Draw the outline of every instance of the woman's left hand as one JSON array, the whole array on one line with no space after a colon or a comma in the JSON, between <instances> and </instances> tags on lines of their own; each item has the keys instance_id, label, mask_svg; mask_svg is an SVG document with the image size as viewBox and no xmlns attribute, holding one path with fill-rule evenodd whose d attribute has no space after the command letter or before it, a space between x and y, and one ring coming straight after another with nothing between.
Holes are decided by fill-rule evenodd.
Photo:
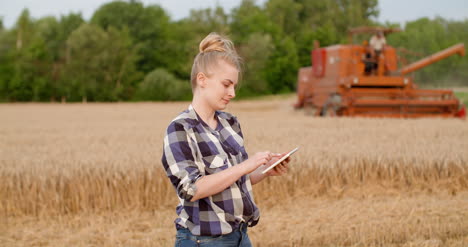
<instances>
[{"instance_id":1,"label":"woman's left hand","mask_svg":"<svg viewBox=\"0 0 468 247\"><path fill-rule=\"evenodd\" d=\"M286 174L288 170L288 163L290 162L291 158L290 156L283 161L272 169L267 172L266 174L269 176L280 176ZM282 157L288 153L283 153L281 154L273 154L273 156L271 160L265 165L265 169L269 167L269 166L273 164Z\"/></svg>"}]
</instances>

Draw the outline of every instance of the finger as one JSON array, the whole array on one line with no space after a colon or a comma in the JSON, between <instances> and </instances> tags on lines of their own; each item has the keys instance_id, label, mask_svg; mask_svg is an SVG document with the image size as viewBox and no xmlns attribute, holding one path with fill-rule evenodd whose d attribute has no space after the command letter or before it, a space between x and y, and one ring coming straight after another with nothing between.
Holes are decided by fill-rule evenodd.
<instances>
[{"instance_id":1,"label":"finger","mask_svg":"<svg viewBox=\"0 0 468 247\"><path fill-rule=\"evenodd\" d=\"M281 174L283 170L282 165L280 164L274 168L278 169L277 170L279 174L280 173Z\"/></svg>"},{"instance_id":2,"label":"finger","mask_svg":"<svg viewBox=\"0 0 468 247\"><path fill-rule=\"evenodd\" d=\"M283 173L286 174L288 171L288 167L285 165L283 165L282 168Z\"/></svg>"},{"instance_id":3,"label":"finger","mask_svg":"<svg viewBox=\"0 0 468 247\"><path fill-rule=\"evenodd\" d=\"M283 174L287 172L287 166L282 163L283 164L279 165L279 168L280 170Z\"/></svg>"},{"instance_id":4,"label":"finger","mask_svg":"<svg viewBox=\"0 0 468 247\"><path fill-rule=\"evenodd\" d=\"M265 151L257 153L261 156L268 156L269 155L269 151Z\"/></svg>"},{"instance_id":5,"label":"finger","mask_svg":"<svg viewBox=\"0 0 468 247\"><path fill-rule=\"evenodd\" d=\"M287 169L286 170L283 164L279 164L279 165L275 167L278 173L283 174Z\"/></svg>"},{"instance_id":6,"label":"finger","mask_svg":"<svg viewBox=\"0 0 468 247\"><path fill-rule=\"evenodd\" d=\"M263 157L268 157L270 154L267 152L262 152L261 155Z\"/></svg>"},{"instance_id":7,"label":"finger","mask_svg":"<svg viewBox=\"0 0 468 247\"><path fill-rule=\"evenodd\" d=\"M277 166L272 169L274 171L274 175L282 174L281 173L280 168Z\"/></svg>"}]
</instances>

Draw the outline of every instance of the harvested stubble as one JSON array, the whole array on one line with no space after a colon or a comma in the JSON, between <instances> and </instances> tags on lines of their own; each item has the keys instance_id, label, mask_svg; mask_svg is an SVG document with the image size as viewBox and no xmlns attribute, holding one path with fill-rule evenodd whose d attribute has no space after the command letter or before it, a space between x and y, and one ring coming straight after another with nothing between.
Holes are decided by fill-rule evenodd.
<instances>
[{"instance_id":1,"label":"harvested stubble","mask_svg":"<svg viewBox=\"0 0 468 247\"><path fill-rule=\"evenodd\" d=\"M0 104L0 214L11 221L31 216L38 220L44 220L51 216L68 217L83 215L121 214L128 211L154 213L171 211L177 202L174 191L161 168L160 159L164 130L173 117L189 105L184 103L97 104ZM323 200L335 200L339 202L351 198L364 199L382 196L386 198L429 194L438 199L440 195L465 199L468 186L468 122L452 119L426 119L412 120L390 119L345 119L313 118L291 109L292 98L272 100L233 102L228 111L238 116L242 126L248 153L265 150L280 152L300 146L301 150L295 154L289 174L285 177L269 179L254 187L254 193L262 211L293 198L303 204ZM343 231L321 233L323 238L287 234L284 238L276 237L272 240L285 239L285 246L292 245L300 246L313 240L322 239L320 243L334 245L405 243L413 240L406 234L395 232L392 236L380 235L365 238L365 233L348 235L348 241L335 236ZM462 238L466 234L468 226L468 216L464 213L454 222L444 221L436 228L415 230L423 235L432 231L438 239ZM276 229L265 227L263 233L253 231L256 244L269 243L268 234ZM294 216L278 210L278 214L262 220L267 223L271 217L286 225ZM172 232L171 222L175 215L169 215L168 232ZM468 209L458 206L453 211ZM448 230L448 234L439 233ZM423 240L431 237L422 236Z\"/></svg>"}]
</instances>

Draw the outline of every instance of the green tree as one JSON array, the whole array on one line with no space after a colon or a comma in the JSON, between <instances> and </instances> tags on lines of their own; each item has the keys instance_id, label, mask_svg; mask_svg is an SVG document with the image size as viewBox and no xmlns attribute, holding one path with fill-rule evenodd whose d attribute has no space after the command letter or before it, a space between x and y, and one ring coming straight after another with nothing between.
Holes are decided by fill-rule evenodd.
<instances>
[{"instance_id":1,"label":"green tree","mask_svg":"<svg viewBox=\"0 0 468 247\"><path fill-rule=\"evenodd\" d=\"M254 0L243 0L239 7L233 9L231 13L231 21L230 25L232 32L232 37L239 50L240 55L244 58L245 64L245 70L240 89L238 93L240 97L245 96L249 96L263 94L273 92L270 84L271 74L271 58L276 51L275 42L275 37L280 37L281 27L276 24L272 20L265 9L255 4Z\"/></svg>"},{"instance_id":2,"label":"green tree","mask_svg":"<svg viewBox=\"0 0 468 247\"><path fill-rule=\"evenodd\" d=\"M244 44L239 48L239 52L245 62L244 67L243 79L240 83L240 88L238 94L240 96L249 96L268 93L270 89L267 80L267 62L270 57L273 50L273 42L271 37L269 34L253 33L248 38Z\"/></svg>"},{"instance_id":3,"label":"green tree","mask_svg":"<svg viewBox=\"0 0 468 247\"><path fill-rule=\"evenodd\" d=\"M224 34L229 32L228 17L223 8L218 6L214 9L209 8L197 10L191 9L188 19L192 24L196 24L193 27L193 32L198 33L203 36L206 33L214 32L215 31L220 33L224 33Z\"/></svg>"},{"instance_id":4,"label":"green tree","mask_svg":"<svg viewBox=\"0 0 468 247\"><path fill-rule=\"evenodd\" d=\"M169 65L167 59L172 55L167 50L167 38L170 31L169 26L170 18L162 8L156 5L152 5L145 7L141 2L135 1L125 2L119 1L115 1L103 5L96 11L91 19L91 23L99 26L106 30L112 27L116 28L120 30L127 29L133 42L138 49L139 60L137 62L137 66L138 70L147 73L158 67L165 67Z\"/></svg>"},{"instance_id":5,"label":"green tree","mask_svg":"<svg viewBox=\"0 0 468 247\"><path fill-rule=\"evenodd\" d=\"M148 74L144 79L139 85L135 95L135 100L142 100L147 101L151 100L168 101L183 100L187 100L191 99L191 91L190 82L177 79L175 76L166 70L161 68L158 68Z\"/></svg>"},{"instance_id":6,"label":"green tree","mask_svg":"<svg viewBox=\"0 0 468 247\"><path fill-rule=\"evenodd\" d=\"M189 80L194 57L198 54L199 50L198 46L201 40L207 35L212 32L217 32L221 34L229 34L229 28L228 21L229 17L220 6L213 9L192 10L187 18L170 24L170 31L166 47L167 54L166 58L167 64L165 67L169 72L184 80Z\"/></svg>"},{"instance_id":7,"label":"green tree","mask_svg":"<svg viewBox=\"0 0 468 247\"><path fill-rule=\"evenodd\" d=\"M16 37L13 32L14 31L8 30L0 30L0 101L11 101L10 81L14 77L15 73L15 68L16 46L15 48L16 41Z\"/></svg>"},{"instance_id":8,"label":"green tree","mask_svg":"<svg viewBox=\"0 0 468 247\"><path fill-rule=\"evenodd\" d=\"M403 32L392 34L387 39L388 43L397 48L403 48L418 53L424 56L416 56L406 53L399 54L406 58L409 62L413 62L426 56L430 55L458 43L468 43L468 20L462 21L448 21L439 17L434 19L422 18L407 23ZM416 83L421 86L436 85L440 86L455 85L468 85L466 78L468 78L468 72L465 67L468 67L468 61L467 57L452 56L414 72Z\"/></svg>"},{"instance_id":9,"label":"green tree","mask_svg":"<svg viewBox=\"0 0 468 247\"><path fill-rule=\"evenodd\" d=\"M273 23L281 29L280 35L287 35L293 37L297 36L301 25L300 19L299 18L300 12L303 7L301 4L297 3L293 0L269 0L266 4L266 11L270 18Z\"/></svg>"},{"instance_id":10,"label":"green tree","mask_svg":"<svg viewBox=\"0 0 468 247\"><path fill-rule=\"evenodd\" d=\"M231 13L231 18L230 29L232 33L232 38L234 39L235 43L241 45L246 42L246 41L251 34L256 33L268 34L272 37L275 37L279 35L280 29L269 17L264 9L256 5L254 0L243 0L239 7L233 9Z\"/></svg>"},{"instance_id":11,"label":"green tree","mask_svg":"<svg viewBox=\"0 0 468 247\"><path fill-rule=\"evenodd\" d=\"M273 53L268 60L267 65L268 69L266 73L266 77L267 79L272 93L277 93L293 91L295 89L297 78L297 72L299 68L298 57L296 52L296 48L295 43L292 38L286 36L282 40L276 41L275 48Z\"/></svg>"},{"instance_id":12,"label":"green tree","mask_svg":"<svg viewBox=\"0 0 468 247\"><path fill-rule=\"evenodd\" d=\"M184 98L188 91L191 68L200 40L212 31L227 35L233 40L240 54L244 59L244 78L238 96L247 96L270 93L279 93L293 90L296 84L298 68L311 65L310 54L315 39L322 47L347 42L347 32L349 28L365 25L382 25L374 21L379 14L377 0L329 0L325 1L305 0L270 0L260 7L254 0L244 0L228 14L220 7L192 10L187 18L173 22L164 10L158 5L145 6L142 2L130 0L106 3L95 12L89 24L84 21L80 14L69 14L59 18L45 17L34 20L26 8L18 18L13 28L5 28L0 17L0 101L55 101L61 97L71 101L88 100L109 101L134 99L155 100L175 100ZM404 32L390 35L387 40L390 45L405 48L426 55L431 54L460 42L468 43L468 21L451 21L440 18L422 18L408 23ZM468 71L468 57L461 58L454 56L415 72L416 82L421 85L467 85ZM400 53L411 62L421 58ZM182 95L175 93L175 88L181 89ZM387 22L387 26L395 25Z\"/></svg>"},{"instance_id":13,"label":"green tree","mask_svg":"<svg viewBox=\"0 0 468 247\"><path fill-rule=\"evenodd\" d=\"M28 101L32 100L33 96L34 67L32 62L34 58L34 52L38 50L33 48L32 41L34 34L33 21L27 9L24 9L16 22L13 33L16 37L14 51L12 51L14 59L14 68L12 76L7 83L8 98L13 101Z\"/></svg>"},{"instance_id":14,"label":"green tree","mask_svg":"<svg viewBox=\"0 0 468 247\"><path fill-rule=\"evenodd\" d=\"M76 100L77 96L82 98L83 101L112 101L124 99L128 99L131 95L135 82L138 78L135 68L136 52L131 46L131 41L129 35L125 30L119 31L111 27L106 31L97 26L90 24L83 24L78 29L71 33L66 43L69 54L66 66L66 74L65 79L68 83L67 90L67 97ZM79 96L74 93L79 92Z\"/></svg>"},{"instance_id":15,"label":"green tree","mask_svg":"<svg viewBox=\"0 0 468 247\"><path fill-rule=\"evenodd\" d=\"M59 94L58 90L59 86L57 79L58 69L55 65L60 58L58 54L60 42L65 42L60 40L60 22L54 17L45 17L38 20L34 20L29 16L29 12L26 8L20 16L15 26L11 31L3 32L1 46L5 51L0 55L0 59L4 61L0 67L0 91L3 91L3 98L14 101L43 101L54 100Z\"/></svg>"},{"instance_id":16,"label":"green tree","mask_svg":"<svg viewBox=\"0 0 468 247\"><path fill-rule=\"evenodd\" d=\"M79 27L85 22L80 14L71 13L60 17L60 20L57 24L52 30L48 32L46 38L48 45L49 50L52 54L53 58L53 64L51 72L51 82L55 91L53 95L53 99L60 97L65 100L65 96L68 89L66 79L64 78L65 74L65 66L70 55L66 42L71 33Z\"/></svg>"},{"instance_id":17,"label":"green tree","mask_svg":"<svg viewBox=\"0 0 468 247\"><path fill-rule=\"evenodd\" d=\"M298 14L300 23L302 23L302 29L295 29L298 31L303 31L309 29L315 32L319 32L322 34L328 32L326 36L336 38L328 43L327 40L319 41L324 45L328 45L341 42L346 42L346 35L349 28L365 25L371 25L375 23L371 20L378 17L378 0L350 0L346 1L340 0L318 1L310 0L295 0L301 7ZM323 28L327 26L327 30Z\"/></svg>"}]
</instances>

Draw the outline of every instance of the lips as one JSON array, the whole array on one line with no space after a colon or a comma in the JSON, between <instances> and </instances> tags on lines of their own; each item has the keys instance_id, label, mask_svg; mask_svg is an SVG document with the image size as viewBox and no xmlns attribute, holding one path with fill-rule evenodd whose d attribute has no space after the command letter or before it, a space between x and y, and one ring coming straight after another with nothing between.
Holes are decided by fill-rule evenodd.
<instances>
[{"instance_id":1,"label":"lips","mask_svg":"<svg viewBox=\"0 0 468 247\"><path fill-rule=\"evenodd\" d=\"M224 103L228 104L230 101L228 100L222 99Z\"/></svg>"}]
</instances>

